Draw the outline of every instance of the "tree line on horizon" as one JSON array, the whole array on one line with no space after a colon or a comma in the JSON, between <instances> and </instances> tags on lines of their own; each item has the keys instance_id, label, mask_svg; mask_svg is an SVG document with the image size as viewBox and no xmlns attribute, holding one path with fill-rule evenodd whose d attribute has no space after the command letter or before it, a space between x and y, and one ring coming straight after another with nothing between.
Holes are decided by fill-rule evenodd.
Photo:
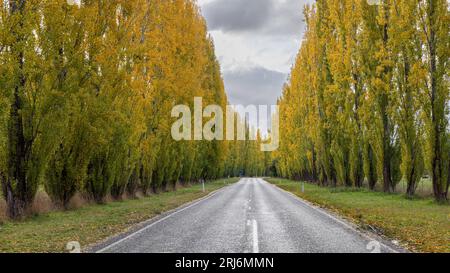
<instances>
[{"instance_id":1,"label":"tree line on horizon","mask_svg":"<svg viewBox=\"0 0 450 273\"><path fill-rule=\"evenodd\" d=\"M7 204L8 216L18 219L27 213L39 188L44 188L55 204L66 209L72 197L78 192L86 193L95 202L102 203L108 195L120 200L125 193L133 197L139 189L145 193L171 189L177 183L186 183L223 177L256 174L262 172L256 146L247 141L207 141L175 142L171 136L171 107L180 104L193 106L193 97L203 97L204 104L216 104L225 108L227 101L219 64L216 58L212 39L208 36L205 22L193 0L83 0L71 5L67 0L0 0L0 173L1 191Z\"/></svg>"},{"instance_id":2,"label":"tree line on horizon","mask_svg":"<svg viewBox=\"0 0 450 273\"><path fill-rule=\"evenodd\" d=\"M409 1L383 0L377 5L370 5L364 0L317 0L314 5L305 7L306 33L288 82L279 101L281 116L281 148L274 156L279 176L315 181L324 186L337 186L362 187L366 182L372 191L379 182L385 192L392 193L402 178L407 182L407 195L413 197L422 177L426 174L432 178L435 199L440 202L447 200L450 183L450 169L449 92L450 20L449 8L447 0L427 0Z\"/></svg>"}]
</instances>

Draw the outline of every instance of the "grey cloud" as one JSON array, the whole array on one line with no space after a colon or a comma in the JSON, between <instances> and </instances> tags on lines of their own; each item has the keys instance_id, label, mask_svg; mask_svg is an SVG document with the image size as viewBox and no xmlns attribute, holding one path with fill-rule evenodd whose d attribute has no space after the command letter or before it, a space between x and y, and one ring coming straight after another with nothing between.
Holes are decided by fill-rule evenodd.
<instances>
[{"instance_id":1,"label":"grey cloud","mask_svg":"<svg viewBox=\"0 0 450 273\"><path fill-rule=\"evenodd\" d=\"M305 2L311 2L311 0L216 0L205 5L202 9L210 30L219 30L225 32L234 32L238 33L247 32L257 32L262 34L279 35L297 35L303 28L303 17L302 10Z\"/></svg>"},{"instance_id":2,"label":"grey cloud","mask_svg":"<svg viewBox=\"0 0 450 273\"><path fill-rule=\"evenodd\" d=\"M275 103L280 94L287 75L279 72L266 69L262 67L254 67L254 68L243 70L228 71L224 73L224 78L229 99L231 104L238 104L247 105L251 104L258 105L271 105Z\"/></svg>"},{"instance_id":3,"label":"grey cloud","mask_svg":"<svg viewBox=\"0 0 450 273\"><path fill-rule=\"evenodd\" d=\"M298 36L299 33L303 32L304 26L304 20L303 9L305 2L309 2L311 1L291 0L286 0L283 4L278 0L272 0L277 2L268 23L267 29L266 31L270 33L274 33Z\"/></svg>"},{"instance_id":4,"label":"grey cloud","mask_svg":"<svg viewBox=\"0 0 450 273\"><path fill-rule=\"evenodd\" d=\"M266 21L271 12L272 6L273 5L272 0L217 0L205 5L202 10L207 20L210 30L221 30L225 32L229 31L236 32L236 31L241 32L245 30L261 29L266 23Z\"/></svg>"}]
</instances>

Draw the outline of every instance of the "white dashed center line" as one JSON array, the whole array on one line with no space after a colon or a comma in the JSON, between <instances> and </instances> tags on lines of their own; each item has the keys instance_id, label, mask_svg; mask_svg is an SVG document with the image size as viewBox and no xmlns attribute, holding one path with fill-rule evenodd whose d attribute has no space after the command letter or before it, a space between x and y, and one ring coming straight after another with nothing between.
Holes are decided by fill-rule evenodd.
<instances>
[{"instance_id":1,"label":"white dashed center line","mask_svg":"<svg viewBox=\"0 0 450 273\"><path fill-rule=\"evenodd\" d=\"M259 249L258 234L258 228L257 221L255 220L253 220L253 253L259 253Z\"/></svg>"}]
</instances>

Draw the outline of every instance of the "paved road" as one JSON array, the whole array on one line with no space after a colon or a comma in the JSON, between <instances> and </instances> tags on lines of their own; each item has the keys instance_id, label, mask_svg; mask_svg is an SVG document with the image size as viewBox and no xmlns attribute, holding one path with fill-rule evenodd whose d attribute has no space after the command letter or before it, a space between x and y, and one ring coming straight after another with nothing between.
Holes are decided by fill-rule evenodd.
<instances>
[{"instance_id":1,"label":"paved road","mask_svg":"<svg viewBox=\"0 0 450 273\"><path fill-rule=\"evenodd\" d=\"M260 179L246 178L235 184L221 190L207 198L175 212L161 219L148 224L142 229L126 237L119 239L98 251L101 252L138 253L270 253L319 253L330 252L334 253L371 252L375 249L368 250L368 245L376 248L377 244L365 235L360 233L344 222L329 215L323 211L312 207L290 194ZM391 248L381 243L381 252L392 252Z\"/></svg>"}]
</instances>

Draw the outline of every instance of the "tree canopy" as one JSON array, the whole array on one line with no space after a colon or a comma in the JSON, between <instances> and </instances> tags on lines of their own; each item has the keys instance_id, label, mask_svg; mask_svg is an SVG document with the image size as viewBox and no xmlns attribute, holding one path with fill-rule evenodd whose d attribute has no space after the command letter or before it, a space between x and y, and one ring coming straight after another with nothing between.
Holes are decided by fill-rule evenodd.
<instances>
[{"instance_id":1,"label":"tree canopy","mask_svg":"<svg viewBox=\"0 0 450 273\"><path fill-rule=\"evenodd\" d=\"M67 0L11 0L0 2L0 177L3 195L8 204L8 214L14 218L20 217L29 209L38 188L42 185L56 204L66 207L76 192L83 192L100 204L109 195L119 200L125 193L133 196L140 188L145 194L150 191L167 190L176 184L240 174L247 163L240 156L244 149L249 149L248 142L205 141L177 142L170 137L172 121L171 110L177 104L193 105L193 97L202 97L205 105L215 104L226 108L227 101L219 64L215 56L213 42L207 33L206 24L193 0L154 1L140 0L84 0L70 4ZM250 173L262 172L253 167Z\"/></svg>"},{"instance_id":2,"label":"tree canopy","mask_svg":"<svg viewBox=\"0 0 450 273\"><path fill-rule=\"evenodd\" d=\"M281 148L274 156L278 171L282 176L317 181L322 185L336 186L341 185L360 187L367 181L372 190L381 181L384 192L392 192L403 177L408 183L407 195L413 196L420 180L425 173L432 175L435 198L439 201L447 200L450 179L449 166L449 49L449 11L448 2L444 0L403 1L384 0L375 6L361 0L317 0L314 5L305 7L307 29L300 51L279 103L281 111Z\"/></svg>"}]
</instances>

